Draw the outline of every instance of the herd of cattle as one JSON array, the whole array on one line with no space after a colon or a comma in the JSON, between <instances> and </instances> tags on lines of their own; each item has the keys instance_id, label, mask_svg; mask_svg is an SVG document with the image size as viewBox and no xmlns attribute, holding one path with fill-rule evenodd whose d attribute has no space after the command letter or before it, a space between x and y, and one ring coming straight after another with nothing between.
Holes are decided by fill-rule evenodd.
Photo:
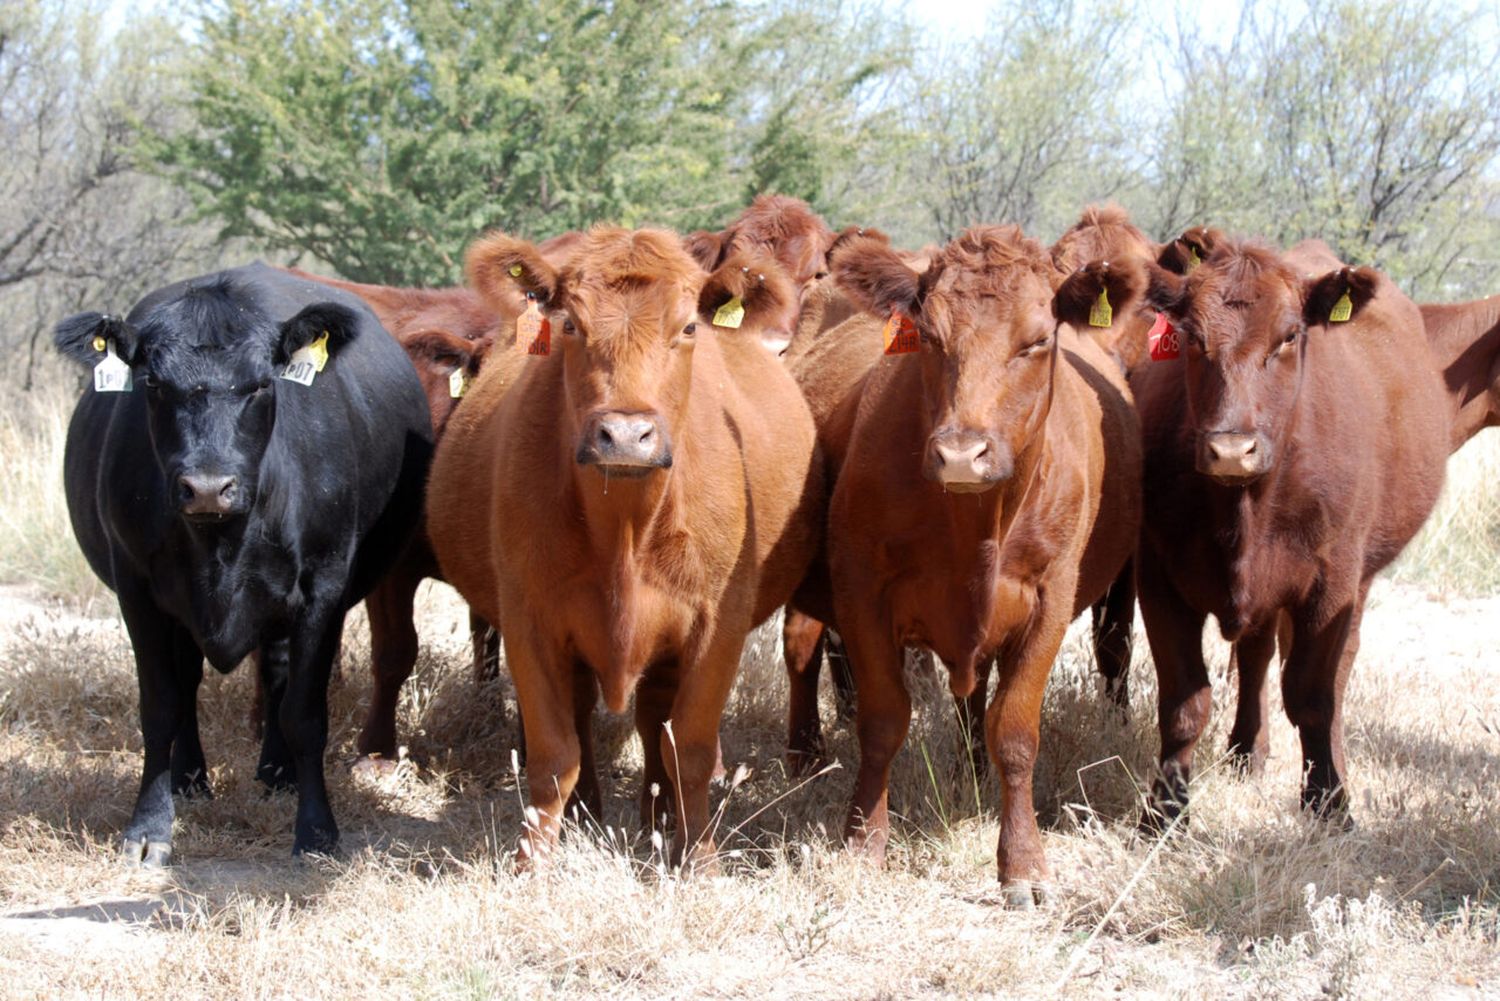
<instances>
[{"instance_id":1,"label":"herd of cattle","mask_svg":"<svg viewBox=\"0 0 1500 1001\"><path fill-rule=\"evenodd\" d=\"M818 671L827 650L842 701L853 699L860 760L845 832L850 848L880 860L889 835L888 776L911 722L903 649L928 648L946 665L960 716L991 760L1003 787L998 874L1020 903L1048 876L1031 797L1043 691L1069 622L1092 605L1098 667L1122 707L1137 599L1158 673L1162 765L1144 821L1163 828L1186 806L1193 754L1211 708L1201 633L1210 614L1233 647L1240 695L1230 748L1249 769L1266 757L1265 674L1279 644L1285 709L1302 742L1305 805L1336 821L1348 818L1341 706L1371 580L1415 534L1437 500L1447 455L1500 414L1500 299L1419 308L1378 271L1345 265L1316 240L1283 252L1200 228L1157 246L1114 207L1092 208L1050 249L1008 226L975 226L947 245L905 253L876 230L833 231L801 201L763 195L719 234L597 228L538 244L491 233L468 249L466 287L423 291L354 284L255 263L156 290L124 317L87 313L58 324L57 347L95 372L70 424L64 476L74 531L92 567L117 594L138 667L145 770L122 846L132 862L169 861L174 795L209 791L195 708L204 658L224 672L254 654L266 718L258 778L298 790L294 852L330 850L339 837L324 786L328 683L346 611L363 598L370 613L374 687L358 750L378 763L396 757L396 698L417 657L412 598L423 577L447 579L472 607L479 660L487 623L500 632L523 720L529 806L519 859L545 856L570 803L600 808L590 722L597 700L622 713L630 701L646 752L641 807L675 814L677 858L696 868L714 865L709 808L721 719L747 634L782 606L789 688L788 764L804 771L821 760Z\"/></svg>"}]
</instances>

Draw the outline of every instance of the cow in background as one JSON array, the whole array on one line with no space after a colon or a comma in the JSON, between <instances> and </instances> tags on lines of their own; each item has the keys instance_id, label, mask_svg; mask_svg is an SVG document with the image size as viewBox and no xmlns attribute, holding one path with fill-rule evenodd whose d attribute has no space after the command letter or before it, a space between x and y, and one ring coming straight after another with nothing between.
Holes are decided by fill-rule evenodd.
<instances>
[{"instance_id":1,"label":"cow in background","mask_svg":"<svg viewBox=\"0 0 1500 1001\"><path fill-rule=\"evenodd\" d=\"M428 492L432 541L445 575L480 614L500 625L526 728L527 780L532 809L522 844L522 862L550 850L571 797L597 815L599 800L588 717L601 692L609 710L622 713L632 693L647 766L640 799L644 821L662 807L678 814L675 856L710 869L714 863L707 788L717 759L717 729L747 633L789 598L817 544L823 487L808 406L783 366L757 343L760 318L779 315L795 294L773 260L734 257L706 276L672 232L601 227L589 232L568 263L555 269L530 244L496 234L479 241L468 253L469 282L488 299L522 295L544 310L552 331L513 364L488 366L456 413L439 450ZM726 302L737 297L745 310L738 329L715 328L712 320Z\"/></svg>"},{"instance_id":2,"label":"cow in background","mask_svg":"<svg viewBox=\"0 0 1500 1001\"><path fill-rule=\"evenodd\" d=\"M122 839L126 859L154 866L170 861L174 794L208 794L207 768L197 726L196 699L204 658L226 673L255 650L268 701L258 779L275 788L296 786L298 799L293 852L332 851L339 837L324 784L328 680L346 612L375 586L417 526L433 436L428 408L411 364L366 307L352 295L257 264L176 283L147 295L125 318L84 313L59 323L54 342L65 355L95 368L95 391L85 393L70 422L65 458L65 486L72 526L91 567L116 593L136 657L145 758L139 795Z\"/></svg>"}]
</instances>

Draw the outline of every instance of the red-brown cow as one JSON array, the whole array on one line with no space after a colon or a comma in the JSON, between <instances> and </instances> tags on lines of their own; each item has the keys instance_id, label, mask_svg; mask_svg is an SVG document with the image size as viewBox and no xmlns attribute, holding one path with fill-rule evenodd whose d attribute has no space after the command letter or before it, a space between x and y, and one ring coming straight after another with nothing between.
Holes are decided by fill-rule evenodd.
<instances>
[{"instance_id":1,"label":"red-brown cow","mask_svg":"<svg viewBox=\"0 0 1500 1001\"><path fill-rule=\"evenodd\" d=\"M1086 207L1077 222L1058 239L1051 249L1052 260L1061 273L1068 274L1092 261L1122 262L1129 256L1143 265L1156 259L1161 250L1132 223L1125 209L1113 204ZM1112 309L1108 323L1090 323L1081 330L1095 340L1103 350L1115 357L1127 372L1147 360L1148 336L1155 319L1155 312L1142 303L1130 309Z\"/></svg>"},{"instance_id":2,"label":"red-brown cow","mask_svg":"<svg viewBox=\"0 0 1500 1001\"><path fill-rule=\"evenodd\" d=\"M1101 295L1126 309L1145 282L1141 267L1095 264L1061 281L1045 249L1013 227L980 227L944 247L921 275L878 241L853 242L834 262L836 278L870 313L907 316L921 336L917 353L883 358L864 385L845 460L831 499L828 544L836 624L847 644L856 682L861 762L846 831L852 847L883 860L889 829L888 772L910 724L911 703L902 672L903 644L928 646L949 666L954 695L969 695L985 662L996 658L1000 682L985 717L986 745L1003 785L998 870L1012 900L1026 906L1048 871L1031 802L1043 688L1069 622L1104 592L1131 554L1139 518L1139 425L1119 367L1088 338L1076 333Z\"/></svg>"},{"instance_id":3,"label":"red-brown cow","mask_svg":"<svg viewBox=\"0 0 1500 1001\"><path fill-rule=\"evenodd\" d=\"M522 844L523 861L553 844L570 795L597 813L599 801L587 716L601 691L609 710L620 713L635 692L637 729L647 750L642 812L673 805L679 818L675 853L696 865L713 865L707 786L716 761L718 724L748 631L788 599L817 546L822 486L811 416L791 376L756 340L757 318L776 315L795 294L773 261L733 258L707 277L671 232L598 228L589 233L566 266L554 270L529 244L496 234L479 241L468 253L469 281L487 297L524 293L546 308L554 330L551 349L516 366L489 364L455 415L435 461L428 497L432 543L447 577L483 616L499 620L526 727L527 781L534 813ZM740 330L717 330L710 321L725 301L737 296L746 310ZM480 525L460 515L484 511Z\"/></svg>"},{"instance_id":4,"label":"red-brown cow","mask_svg":"<svg viewBox=\"0 0 1500 1001\"><path fill-rule=\"evenodd\" d=\"M1441 486L1448 430L1442 386L1429 361L1417 307L1373 269L1340 267L1308 278L1306 264L1252 244L1224 241L1184 277L1153 266L1147 300L1170 319L1182 342L1182 357L1141 368L1132 377L1145 431L1145 518L1137 557L1139 598L1158 672L1162 773L1155 783L1146 822L1158 827L1177 815L1186 803L1193 751L1210 714L1210 687L1200 645L1206 615L1215 614L1224 637L1235 642L1243 686L1265 671L1282 611L1290 616L1294 638L1281 678L1285 708L1301 739L1306 775L1301 801L1324 815L1348 816L1342 731L1343 692L1358 645L1360 619L1370 583L1425 521ZM1241 703L1259 699L1243 689Z\"/></svg>"}]
</instances>

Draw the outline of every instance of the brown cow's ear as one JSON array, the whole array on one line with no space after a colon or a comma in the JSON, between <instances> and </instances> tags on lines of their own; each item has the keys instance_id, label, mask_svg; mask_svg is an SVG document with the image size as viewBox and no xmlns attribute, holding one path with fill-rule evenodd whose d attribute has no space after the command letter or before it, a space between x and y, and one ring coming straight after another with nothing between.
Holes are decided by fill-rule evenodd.
<instances>
[{"instance_id":1,"label":"brown cow's ear","mask_svg":"<svg viewBox=\"0 0 1500 1001\"><path fill-rule=\"evenodd\" d=\"M769 327L788 331L795 326L798 306L798 295L784 269L772 258L762 255L734 254L707 279L699 294L699 312L706 321L720 327L752 326L758 329Z\"/></svg>"},{"instance_id":2,"label":"brown cow's ear","mask_svg":"<svg viewBox=\"0 0 1500 1001\"><path fill-rule=\"evenodd\" d=\"M826 255L831 272L833 260L836 254L841 253L850 243L858 238L867 238L889 246L890 240L887 234L880 230L872 227L847 227L832 236L827 249Z\"/></svg>"},{"instance_id":3,"label":"brown cow's ear","mask_svg":"<svg viewBox=\"0 0 1500 1001\"><path fill-rule=\"evenodd\" d=\"M1112 261L1095 260L1080 268L1066 278L1056 291L1052 304L1054 316L1060 321L1080 329L1090 326L1103 327L1112 325L1112 321L1138 302L1147 288L1146 266L1132 255Z\"/></svg>"},{"instance_id":4,"label":"brown cow's ear","mask_svg":"<svg viewBox=\"0 0 1500 1001\"><path fill-rule=\"evenodd\" d=\"M1186 288L1186 280L1184 276L1156 264L1148 264L1145 269L1146 283L1142 303L1155 311L1175 317L1180 317Z\"/></svg>"},{"instance_id":5,"label":"brown cow's ear","mask_svg":"<svg viewBox=\"0 0 1500 1001\"><path fill-rule=\"evenodd\" d=\"M683 236L682 241L685 248L705 272L712 272L720 265L724 252L724 237L721 233L697 229Z\"/></svg>"},{"instance_id":6,"label":"brown cow's ear","mask_svg":"<svg viewBox=\"0 0 1500 1001\"><path fill-rule=\"evenodd\" d=\"M881 235L867 235L855 237L834 248L831 258L832 274L836 282L861 309L883 318L898 309L909 314L918 308L920 274L908 266Z\"/></svg>"},{"instance_id":7,"label":"brown cow's ear","mask_svg":"<svg viewBox=\"0 0 1500 1001\"><path fill-rule=\"evenodd\" d=\"M494 308L508 307L513 297L507 294L517 292L534 295L543 306L552 305L558 291L557 272L543 257L537 248L528 242L496 232L488 234L471 244L466 255L466 275L469 285Z\"/></svg>"},{"instance_id":8,"label":"brown cow's ear","mask_svg":"<svg viewBox=\"0 0 1500 1001\"><path fill-rule=\"evenodd\" d=\"M1224 234L1219 230L1208 227L1194 227L1185 231L1178 237L1164 246L1156 261L1161 267L1178 275L1185 275L1210 256L1215 248L1224 241Z\"/></svg>"},{"instance_id":9,"label":"brown cow's ear","mask_svg":"<svg viewBox=\"0 0 1500 1001\"><path fill-rule=\"evenodd\" d=\"M475 375L478 370L479 355L476 342L441 330L422 330L409 335L401 340L402 345L415 364L429 368L441 374L460 367Z\"/></svg>"},{"instance_id":10,"label":"brown cow's ear","mask_svg":"<svg viewBox=\"0 0 1500 1001\"><path fill-rule=\"evenodd\" d=\"M1309 326L1345 322L1358 315L1376 294L1380 274L1369 267L1345 268L1304 282L1304 321Z\"/></svg>"}]
</instances>

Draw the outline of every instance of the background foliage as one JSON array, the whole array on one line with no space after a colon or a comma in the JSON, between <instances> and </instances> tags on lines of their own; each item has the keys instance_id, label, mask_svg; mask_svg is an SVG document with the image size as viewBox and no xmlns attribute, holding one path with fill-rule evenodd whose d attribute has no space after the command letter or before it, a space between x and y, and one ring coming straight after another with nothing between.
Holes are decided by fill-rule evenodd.
<instances>
[{"instance_id":1,"label":"background foliage","mask_svg":"<svg viewBox=\"0 0 1500 1001\"><path fill-rule=\"evenodd\" d=\"M718 228L757 192L779 191L809 199L834 225L877 224L910 246L951 237L972 221L1014 221L1050 241L1091 201L1116 198L1158 239L1203 222L1282 243L1321 235L1348 259L1380 265L1417 298L1469 298L1500 288L1500 11L1417 0L1253 4L1231 30L1183 3L1172 11L1138 0L999 2L977 37L928 37L919 18L890 2L787 0L207 0L168 19L124 5L13 0L0 16L0 298L2 378L32 383L36 364L54 364L35 347L52 322L76 308L124 308L149 286L261 253L373 282L420 285L457 282L463 247L480 230L497 226L539 239L598 221Z\"/></svg>"}]
</instances>

